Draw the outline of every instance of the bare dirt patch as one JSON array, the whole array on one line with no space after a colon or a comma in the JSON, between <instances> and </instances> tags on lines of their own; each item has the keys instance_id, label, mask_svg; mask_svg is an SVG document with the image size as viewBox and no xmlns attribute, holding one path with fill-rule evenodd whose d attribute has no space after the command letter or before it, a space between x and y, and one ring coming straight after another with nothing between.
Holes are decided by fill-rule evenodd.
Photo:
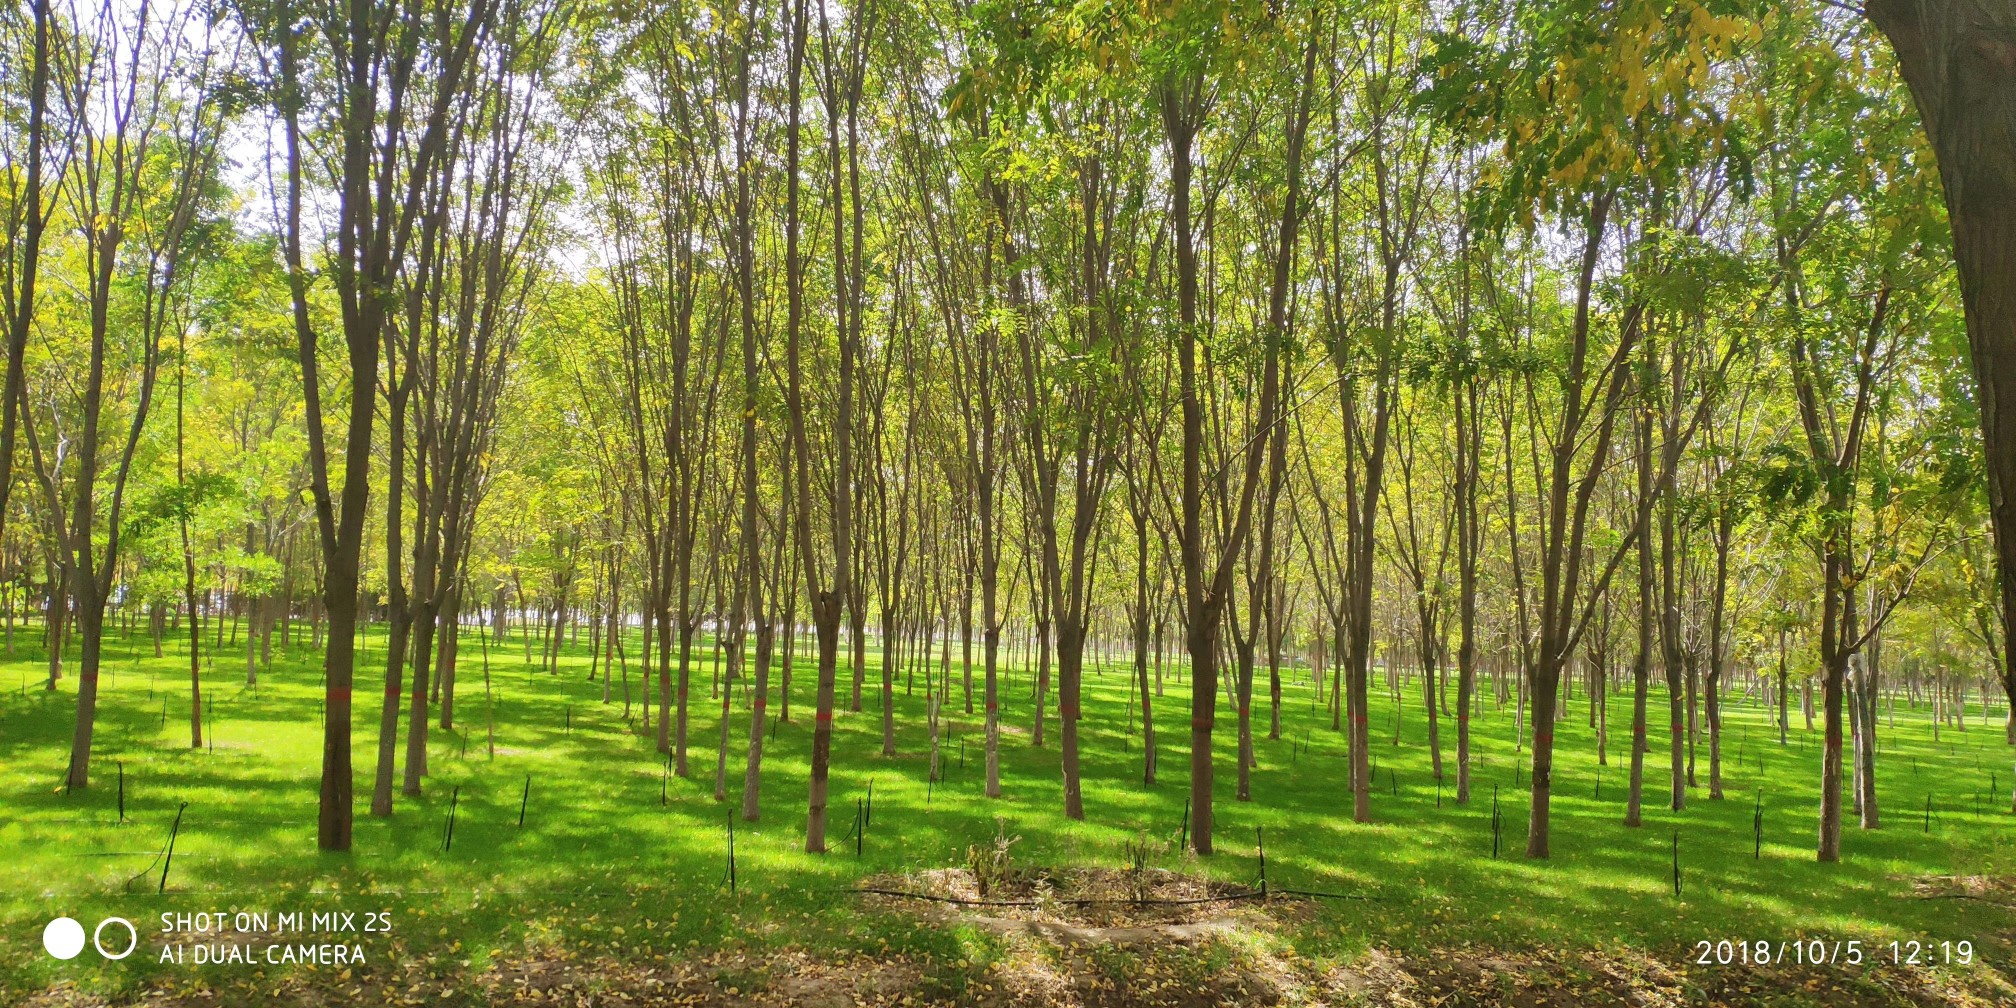
<instances>
[{"instance_id":1,"label":"bare dirt patch","mask_svg":"<svg viewBox=\"0 0 2016 1008\"><path fill-rule=\"evenodd\" d=\"M2016 877L1979 875L1962 876L1916 876L1909 879L1913 895L1923 899L1961 899L1976 900L2016 909Z\"/></svg>"},{"instance_id":2,"label":"bare dirt patch","mask_svg":"<svg viewBox=\"0 0 2016 1008\"><path fill-rule=\"evenodd\" d=\"M1705 966L1639 949L1495 949L1467 946L1421 952L1374 947L1345 961L1311 959L1298 953L1296 936L1320 911L1307 900L1262 897L1248 888L1160 870L1017 868L981 884L971 869L943 869L869 879L862 886L929 898L865 896L870 905L935 926L967 926L996 936L1002 951L952 1004L1008 1003L1029 1008L1198 1008L1202 1006L1353 1005L1428 1008L1459 1005L1523 1008L1689 1008L1697 1005L1922 1008L2016 1005L2016 989L1999 969L1930 971L1872 961L1860 968L1780 964L1739 968ZM1951 894L1998 901L2016 896L2006 879L1923 879L1927 898Z\"/></svg>"},{"instance_id":3,"label":"bare dirt patch","mask_svg":"<svg viewBox=\"0 0 2016 1008\"><path fill-rule=\"evenodd\" d=\"M985 883L967 868L943 868L907 874L877 876L864 881L860 888L879 891L864 898L888 908L990 921L1008 921L1059 928L1061 934L1160 929L1172 935L1199 934L1246 919L1267 917L1275 911L1257 890L1157 868L1133 870L1102 868L1016 868Z\"/></svg>"}]
</instances>

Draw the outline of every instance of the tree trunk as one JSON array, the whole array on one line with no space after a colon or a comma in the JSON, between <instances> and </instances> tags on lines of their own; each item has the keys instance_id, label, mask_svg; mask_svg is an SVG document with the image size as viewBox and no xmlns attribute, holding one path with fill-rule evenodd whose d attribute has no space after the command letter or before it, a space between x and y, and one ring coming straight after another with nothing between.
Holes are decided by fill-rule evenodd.
<instances>
[{"instance_id":1,"label":"tree trunk","mask_svg":"<svg viewBox=\"0 0 2016 1008\"><path fill-rule=\"evenodd\" d=\"M91 588L78 593L77 620L80 624L80 650L78 672L77 716L73 734L66 786L79 789L87 788L95 723L102 644L105 602ZM88 528L82 534L88 535Z\"/></svg>"},{"instance_id":2,"label":"tree trunk","mask_svg":"<svg viewBox=\"0 0 2016 1008\"><path fill-rule=\"evenodd\" d=\"M2006 696L2016 696L2016 561L2016 34L2016 21L2006 5L1987 0L1869 0L1863 11L1892 42L1901 72L1914 97L1937 157L1951 228L1968 334L1976 402L1981 418L1989 497L1999 570L2003 646L1999 673ZM2016 745L2016 727L2008 737Z\"/></svg>"}]
</instances>

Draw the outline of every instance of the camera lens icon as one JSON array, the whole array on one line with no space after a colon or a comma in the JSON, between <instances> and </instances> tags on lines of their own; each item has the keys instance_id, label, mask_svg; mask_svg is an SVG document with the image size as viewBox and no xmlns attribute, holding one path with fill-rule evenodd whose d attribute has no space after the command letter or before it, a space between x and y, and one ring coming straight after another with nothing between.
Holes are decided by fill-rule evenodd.
<instances>
[{"instance_id":1,"label":"camera lens icon","mask_svg":"<svg viewBox=\"0 0 2016 1008\"><path fill-rule=\"evenodd\" d=\"M137 930L132 923L124 918L114 916L101 920L90 936L91 945L106 959L116 961L130 956L137 946ZM66 961L77 957L82 952L86 939L84 928L77 920L66 916L51 920L43 929L43 944L48 954L57 959ZM113 928L113 942L117 942L117 929L122 928L128 933L124 947L115 952L105 945L105 934L108 928Z\"/></svg>"}]
</instances>

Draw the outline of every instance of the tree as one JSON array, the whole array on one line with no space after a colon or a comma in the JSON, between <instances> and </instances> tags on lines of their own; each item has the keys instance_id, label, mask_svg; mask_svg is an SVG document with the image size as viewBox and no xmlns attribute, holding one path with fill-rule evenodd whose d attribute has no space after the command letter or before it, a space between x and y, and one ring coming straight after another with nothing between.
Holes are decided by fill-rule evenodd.
<instances>
[{"instance_id":1,"label":"tree","mask_svg":"<svg viewBox=\"0 0 2016 1008\"><path fill-rule=\"evenodd\" d=\"M1635 348L1647 330L1650 295L1662 268L1656 243L1647 246L1632 297L1615 307L1614 335L1604 341L1596 330L1598 266L1610 228L1627 224L1634 196L1643 197L1646 233L1695 234L1723 186L1713 186L1681 218L1670 197L1684 172L1730 160L1734 144L1725 115L1691 86L1756 30L1736 16L1733 2L1672 10L1651 2L1488 11L1479 26L1507 25L1502 36L1491 30L1444 34L1428 69L1435 81L1423 99L1444 116L1506 143L1507 156L1479 197L1483 215L1501 227L1514 219L1530 224L1539 208L1556 212L1582 236L1572 269L1573 299L1565 335L1550 350L1556 385L1534 407L1556 412L1545 433L1545 473L1536 475L1543 506L1537 517L1539 589L1530 676L1533 698L1532 804L1527 856L1548 857L1553 730L1563 672L1629 541L1598 565L1588 551L1592 503L1607 471ZM1649 131L1648 117L1688 127ZM1668 436L1666 452L1677 451L1678 438Z\"/></svg>"},{"instance_id":2,"label":"tree","mask_svg":"<svg viewBox=\"0 0 2016 1008\"><path fill-rule=\"evenodd\" d=\"M6 326L6 356L4 385L0 385L0 531L4 531L12 489L29 331L33 323L41 252L48 223L57 210L68 153L75 140L75 128L52 145L49 135L52 12L49 0L31 0L26 124L18 136L10 129L6 133L4 186L6 255L0 258L0 315ZM23 77L13 59L21 50L11 37L0 51L10 58L6 65L11 80ZM3 29L11 35L20 28L10 16Z\"/></svg>"},{"instance_id":3,"label":"tree","mask_svg":"<svg viewBox=\"0 0 2016 1008\"><path fill-rule=\"evenodd\" d=\"M152 409L164 332L172 317L170 301L188 294L183 268L195 225L212 197L222 106L215 89L216 55L195 31L193 10L173 7L159 14L144 5L129 15L101 9L93 21L75 24L65 41L58 100L76 132L75 169L66 175L62 201L82 252L84 285L68 322L82 329L81 359L51 359L53 387L33 395L35 406L22 410L22 425L48 514L52 542L73 600L81 638L76 719L67 777L68 787L88 787L105 617L119 568L127 499L137 452ZM139 246L139 305L119 303L129 237ZM133 318L131 342L114 346L114 311ZM193 65L184 81L173 77L177 57ZM75 387L75 402L61 391Z\"/></svg>"},{"instance_id":4,"label":"tree","mask_svg":"<svg viewBox=\"0 0 2016 1008\"><path fill-rule=\"evenodd\" d=\"M245 34L257 41L284 140L283 253L287 262L306 411L310 476L323 564L322 604L330 625L323 663L325 678L324 741L317 845L326 850L350 849L352 817L351 717L359 588L380 357L395 293L407 279L408 248L423 218L438 229L440 216L425 213L428 186L454 155L450 118L478 47L487 40L495 11L494 0L479 0L453 12L424 0L408 0L381 7L278 0L269 7L247 3L241 10ZM332 446L324 404L321 341L310 308L310 283L326 274L339 296L347 378L340 486L331 481ZM339 195L330 259L313 278L303 210L304 188L318 161L332 166L329 182Z\"/></svg>"},{"instance_id":5,"label":"tree","mask_svg":"<svg viewBox=\"0 0 2016 1008\"><path fill-rule=\"evenodd\" d=\"M1211 334L1199 312L1200 260L1193 205L1194 155L1199 132L1216 104L1220 73L1242 53L1236 40L1224 45L1214 26L1221 21L1244 25L1237 39L1252 38L1250 29L1262 28L1251 4L1209 2L1177 4L1155 26L1161 46L1149 67L1156 76L1154 92L1170 157L1171 226L1175 236L1178 384L1181 407L1180 545L1186 644L1191 674L1190 842L1198 854L1212 854L1214 767L1212 743L1219 678L1219 632L1232 596L1234 576L1248 536L1270 437L1252 436L1227 461L1227 469L1243 454L1242 476L1224 488L1223 497L1237 503L1214 514L1216 528L1206 529L1205 515L1206 404L1199 374L1199 352ZM1263 376L1251 430L1262 436L1278 423L1281 342L1278 331L1263 334ZM1293 255L1293 230L1279 255ZM1217 556L1211 559L1207 536L1217 542Z\"/></svg>"},{"instance_id":6,"label":"tree","mask_svg":"<svg viewBox=\"0 0 2016 1008\"><path fill-rule=\"evenodd\" d=\"M1986 454L1987 484L1998 560L2003 640L2016 635L2016 518L2016 303L2016 253L2008 244L2016 229L2016 42L2010 41L2016 14L1987 0L1868 0L1862 11L1889 40L1937 157L1965 313L1975 391ZM2005 694L2016 695L2016 652L2004 647L1999 672Z\"/></svg>"}]
</instances>

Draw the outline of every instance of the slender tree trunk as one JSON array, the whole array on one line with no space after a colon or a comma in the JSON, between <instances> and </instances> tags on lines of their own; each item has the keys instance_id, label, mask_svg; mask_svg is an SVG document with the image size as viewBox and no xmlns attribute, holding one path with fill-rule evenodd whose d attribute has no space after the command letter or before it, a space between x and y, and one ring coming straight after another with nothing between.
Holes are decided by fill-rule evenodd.
<instances>
[{"instance_id":1,"label":"slender tree trunk","mask_svg":"<svg viewBox=\"0 0 2016 1008\"><path fill-rule=\"evenodd\" d=\"M1136 506L1134 518L1136 537L1136 592L1134 620L1134 672L1137 680L1142 730L1143 762L1143 786L1154 787L1155 781L1156 749L1149 678L1149 593L1148 570L1147 501L1139 501Z\"/></svg>"},{"instance_id":2,"label":"slender tree trunk","mask_svg":"<svg viewBox=\"0 0 2016 1008\"><path fill-rule=\"evenodd\" d=\"M885 604L881 624L882 647L881 674L881 756L892 757L896 756L893 681L894 667L900 659L901 630L896 613L890 604Z\"/></svg>"},{"instance_id":3,"label":"slender tree trunk","mask_svg":"<svg viewBox=\"0 0 2016 1008\"><path fill-rule=\"evenodd\" d=\"M1456 714L1458 779L1456 801L1464 805L1470 800L1470 720L1476 684L1476 605L1479 532L1476 499L1481 442L1477 411L1477 385L1473 378L1459 380L1455 392L1456 436L1456 509L1458 525L1459 600L1458 682Z\"/></svg>"},{"instance_id":4,"label":"slender tree trunk","mask_svg":"<svg viewBox=\"0 0 2016 1008\"><path fill-rule=\"evenodd\" d=\"M457 663L459 652L460 606L462 589L467 574L459 571L447 588L443 600L435 617L435 676L440 686L440 708L439 727L445 731L454 731L454 704Z\"/></svg>"}]
</instances>

